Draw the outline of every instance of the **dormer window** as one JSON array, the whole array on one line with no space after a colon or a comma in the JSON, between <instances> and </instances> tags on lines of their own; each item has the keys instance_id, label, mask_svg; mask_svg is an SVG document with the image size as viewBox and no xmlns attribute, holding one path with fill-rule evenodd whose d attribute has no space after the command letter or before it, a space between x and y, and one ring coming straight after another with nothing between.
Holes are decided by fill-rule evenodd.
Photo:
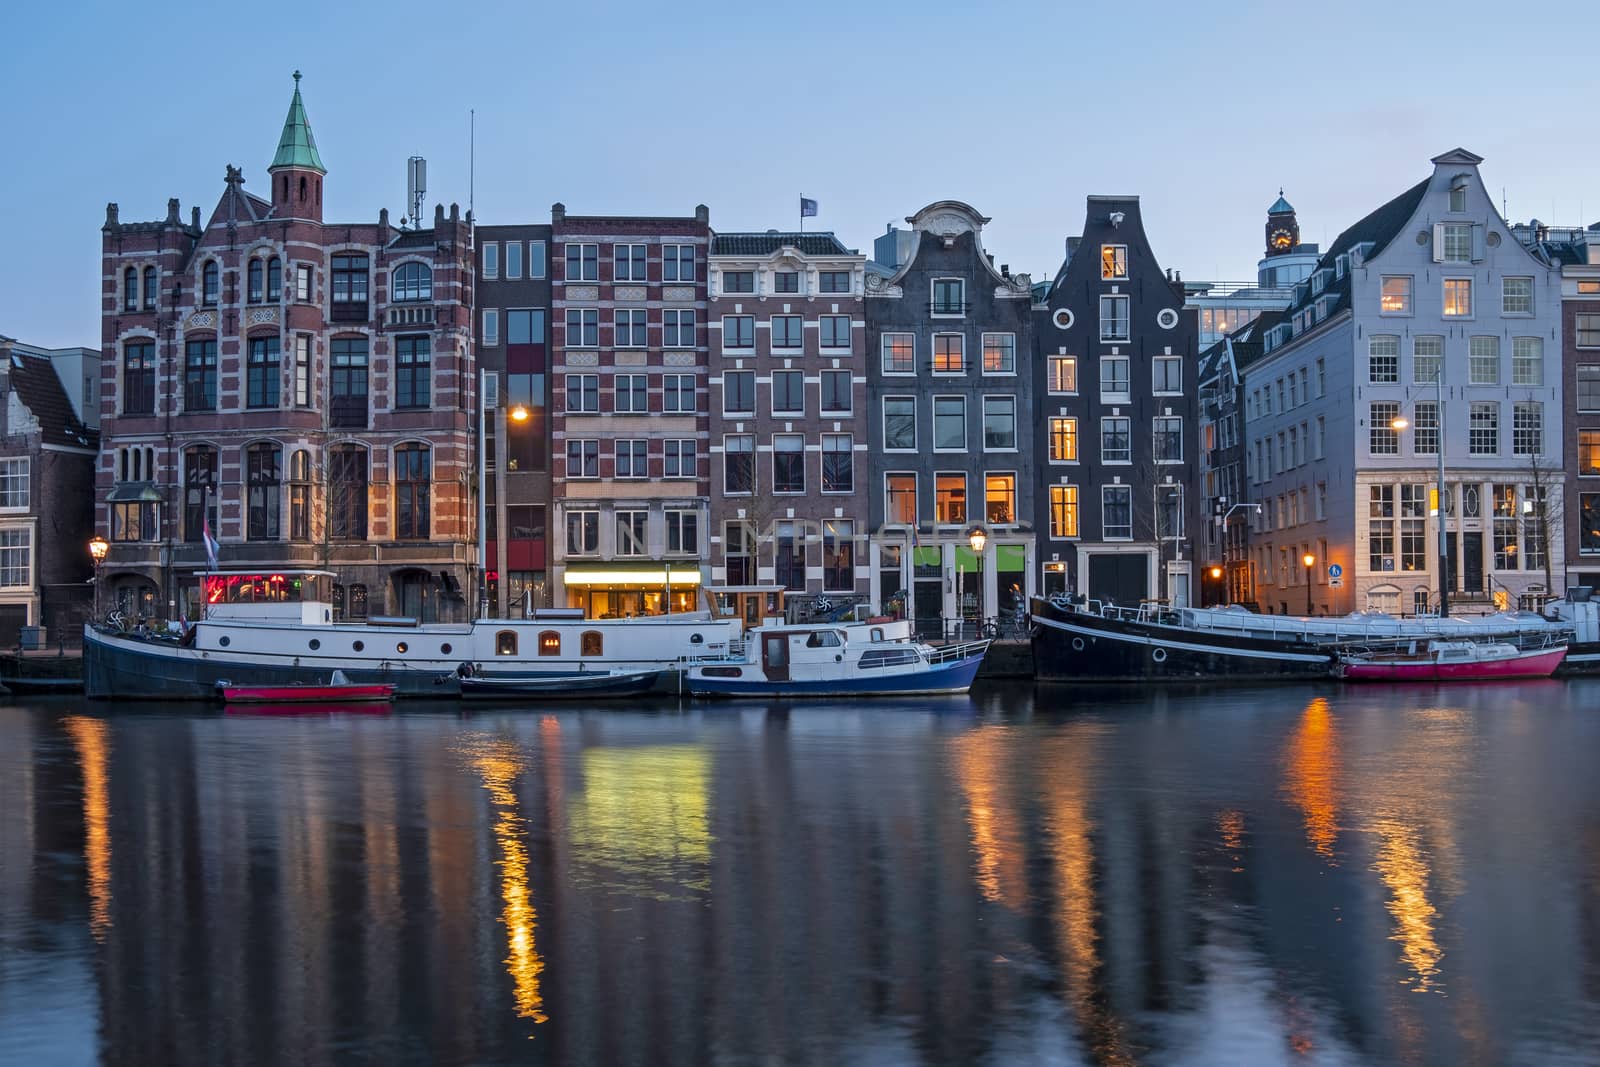
<instances>
[{"instance_id":1,"label":"dormer window","mask_svg":"<svg viewBox=\"0 0 1600 1067\"><path fill-rule=\"evenodd\" d=\"M931 311L932 315L955 316L965 315L964 280L959 278L937 278L932 281L932 292Z\"/></svg>"},{"instance_id":2,"label":"dormer window","mask_svg":"<svg viewBox=\"0 0 1600 1067\"><path fill-rule=\"evenodd\" d=\"M418 262L410 262L397 267L393 272L393 288L391 299L397 302L411 302L432 300L432 273L430 267Z\"/></svg>"},{"instance_id":3,"label":"dormer window","mask_svg":"<svg viewBox=\"0 0 1600 1067\"><path fill-rule=\"evenodd\" d=\"M727 294L753 294L755 290L755 275L753 271L722 271L722 291Z\"/></svg>"},{"instance_id":4,"label":"dormer window","mask_svg":"<svg viewBox=\"0 0 1600 1067\"><path fill-rule=\"evenodd\" d=\"M795 271L778 271L773 274L774 292L780 294L798 294L800 290L799 283L799 273Z\"/></svg>"}]
</instances>

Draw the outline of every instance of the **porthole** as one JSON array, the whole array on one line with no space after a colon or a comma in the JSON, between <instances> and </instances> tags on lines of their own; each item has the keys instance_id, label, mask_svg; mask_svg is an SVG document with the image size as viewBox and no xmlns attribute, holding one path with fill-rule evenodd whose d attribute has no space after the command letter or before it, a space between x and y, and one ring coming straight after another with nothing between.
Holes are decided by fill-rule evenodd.
<instances>
[{"instance_id":1,"label":"porthole","mask_svg":"<svg viewBox=\"0 0 1600 1067\"><path fill-rule=\"evenodd\" d=\"M1418 246L1426 246L1432 242L1432 234L1427 230L1420 230L1416 236L1416 242Z\"/></svg>"},{"instance_id":2,"label":"porthole","mask_svg":"<svg viewBox=\"0 0 1600 1067\"><path fill-rule=\"evenodd\" d=\"M1152 659L1157 663L1163 663L1167 660L1168 654L1164 648L1156 647L1152 652Z\"/></svg>"},{"instance_id":3,"label":"porthole","mask_svg":"<svg viewBox=\"0 0 1600 1067\"><path fill-rule=\"evenodd\" d=\"M1072 311L1067 308L1060 308L1053 314L1052 319L1054 324L1058 329L1065 330L1070 329L1074 322L1074 316Z\"/></svg>"},{"instance_id":4,"label":"porthole","mask_svg":"<svg viewBox=\"0 0 1600 1067\"><path fill-rule=\"evenodd\" d=\"M231 638L225 635L219 638L219 646L226 647L231 644Z\"/></svg>"},{"instance_id":5,"label":"porthole","mask_svg":"<svg viewBox=\"0 0 1600 1067\"><path fill-rule=\"evenodd\" d=\"M309 641L309 648L314 651L319 649L321 644L319 639L314 638Z\"/></svg>"},{"instance_id":6,"label":"porthole","mask_svg":"<svg viewBox=\"0 0 1600 1067\"><path fill-rule=\"evenodd\" d=\"M364 642L360 640L353 641L352 649L356 652L362 652L364 649Z\"/></svg>"},{"instance_id":7,"label":"porthole","mask_svg":"<svg viewBox=\"0 0 1600 1067\"><path fill-rule=\"evenodd\" d=\"M405 654L408 650L408 646L407 642L402 641L397 643L396 650L398 654Z\"/></svg>"},{"instance_id":8,"label":"porthole","mask_svg":"<svg viewBox=\"0 0 1600 1067\"><path fill-rule=\"evenodd\" d=\"M1085 643L1083 639L1075 636L1072 640L1072 648L1076 651L1083 651L1085 647Z\"/></svg>"},{"instance_id":9,"label":"porthole","mask_svg":"<svg viewBox=\"0 0 1600 1067\"><path fill-rule=\"evenodd\" d=\"M1157 317L1157 323L1161 328L1170 330L1177 326L1179 319L1178 311L1169 308L1159 310Z\"/></svg>"},{"instance_id":10,"label":"porthole","mask_svg":"<svg viewBox=\"0 0 1600 1067\"><path fill-rule=\"evenodd\" d=\"M452 645L449 643L443 643L440 650L442 655L449 655L452 651Z\"/></svg>"},{"instance_id":11,"label":"porthole","mask_svg":"<svg viewBox=\"0 0 1600 1067\"><path fill-rule=\"evenodd\" d=\"M1487 234L1486 242L1489 247L1498 247L1501 242L1500 234L1492 231Z\"/></svg>"},{"instance_id":12,"label":"porthole","mask_svg":"<svg viewBox=\"0 0 1600 1067\"><path fill-rule=\"evenodd\" d=\"M700 644L704 642L704 638L702 634L698 633L691 634L690 643L693 644Z\"/></svg>"}]
</instances>

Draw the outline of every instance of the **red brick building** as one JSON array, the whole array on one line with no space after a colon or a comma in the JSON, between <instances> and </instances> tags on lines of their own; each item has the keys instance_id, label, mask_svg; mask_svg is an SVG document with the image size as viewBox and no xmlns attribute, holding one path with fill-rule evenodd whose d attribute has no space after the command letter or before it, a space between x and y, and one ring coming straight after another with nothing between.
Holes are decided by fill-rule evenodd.
<instances>
[{"instance_id":1,"label":"red brick building","mask_svg":"<svg viewBox=\"0 0 1600 1067\"><path fill-rule=\"evenodd\" d=\"M159 222L122 222L116 203L108 205L103 235L102 451L96 478L96 526L112 544L102 575L108 601L132 613L170 619L186 608L193 617L193 573L205 566L204 528L218 538L222 567L322 566L337 572L340 607L348 616L389 613L443 619L466 617L473 562L472 472L475 454L471 328L473 260L470 218L438 206L430 228L394 227L383 210L374 222L324 222L323 202L326 173L302 104L297 83L265 189L249 193L242 170L227 166L224 190L209 218L182 219L175 198Z\"/></svg>"}]
</instances>

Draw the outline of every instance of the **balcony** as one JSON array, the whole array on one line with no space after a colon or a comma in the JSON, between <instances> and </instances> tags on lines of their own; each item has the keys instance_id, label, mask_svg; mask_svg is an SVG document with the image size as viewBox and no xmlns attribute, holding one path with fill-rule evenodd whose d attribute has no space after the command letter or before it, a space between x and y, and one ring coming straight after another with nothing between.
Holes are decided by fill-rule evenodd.
<instances>
[{"instance_id":1,"label":"balcony","mask_svg":"<svg viewBox=\"0 0 1600 1067\"><path fill-rule=\"evenodd\" d=\"M933 300L929 303L930 313L937 316L967 316L971 305L963 301Z\"/></svg>"},{"instance_id":2,"label":"balcony","mask_svg":"<svg viewBox=\"0 0 1600 1067\"><path fill-rule=\"evenodd\" d=\"M338 429L366 429L368 425L368 398L366 394L337 396L332 397L330 403L330 427Z\"/></svg>"},{"instance_id":3,"label":"balcony","mask_svg":"<svg viewBox=\"0 0 1600 1067\"><path fill-rule=\"evenodd\" d=\"M388 327L408 327L422 325L433 325L436 320L436 308L433 304L425 303L421 304L400 304L388 308L385 321Z\"/></svg>"}]
</instances>

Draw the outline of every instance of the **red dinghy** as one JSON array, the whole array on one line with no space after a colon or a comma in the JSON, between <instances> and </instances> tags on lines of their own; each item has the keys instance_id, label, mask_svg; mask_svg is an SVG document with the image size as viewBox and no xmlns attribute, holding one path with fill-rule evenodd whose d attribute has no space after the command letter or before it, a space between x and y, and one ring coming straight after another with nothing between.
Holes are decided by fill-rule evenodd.
<instances>
[{"instance_id":1,"label":"red dinghy","mask_svg":"<svg viewBox=\"0 0 1600 1067\"><path fill-rule=\"evenodd\" d=\"M1479 643L1468 641L1431 641L1411 653L1348 654L1342 657L1338 673L1344 680L1375 682L1431 682L1547 678L1559 667L1567 653L1567 646L1523 650L1509 643Z\"/></svg>"},{"instance_id":2,"label":"red dinghy","mask_svg":"<svg viewBox=\"0 0 1600 1067\"><path fill-rule=\"evenodd\" d=\"M228 704L340 704L390 702L397 686L390 684L348 683L342 671L335 671L327 685L234 686L224 680L216 686Z\"/></svg>"}]
</instances>

